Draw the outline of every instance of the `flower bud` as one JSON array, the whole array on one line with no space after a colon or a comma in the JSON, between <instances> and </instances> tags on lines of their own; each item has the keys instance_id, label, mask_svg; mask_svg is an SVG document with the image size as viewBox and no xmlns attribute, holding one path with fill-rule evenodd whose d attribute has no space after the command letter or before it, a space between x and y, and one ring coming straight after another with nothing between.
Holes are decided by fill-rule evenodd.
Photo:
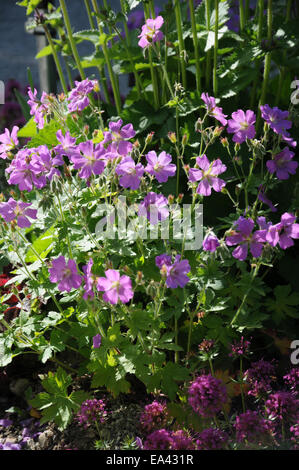
<instances>
[{"instance_id":1,"label":"flower bud","mask_svg":"<svg viewBox=\"0 0 299 470\"><path fill-rule=\"evenodd\" d=\"M197 132L201 131L202 121L199 117L195 124L195 131Z\"/></svg>"},{"instance_id":2,"label":"flower bud","mask_svg":"<svg viewBox=\"0 0 299 470\"><path fill-rule=\"evenodd\" d=\"M155 134L154 132L150 132L146 137L145 142L146 145L150 144L152 142L154 134Z\"/></svg>"},{"instance_id":3,"label":"flower bud","mask_svg":"<svg viewBox=\"0 0 299 470\"><path fill-rule=\"evenodd\" d=\"M171 193L168 197L168 202L169 204L173 204L174 200L174 197Z\"/></svg>"},{"instance_id":4,"label":"flower bud","mask_svg":"<svg viewBox=\"0 0 299 470\"><path fill-rule=\"evenodd\" d=\"M136 277L136 281L135 279L136 284L141 284L143 281L143 273L140 271L138 271Z\"/></svg>"},{"instance_id":5,"label":"flower bud","mask_svg":"<svg viewBox=\"0 0 299 470\"><path fill-rule=\"evenodd\" d=\"M181 203L182 199L183 201L184 194L180 193L177 198L177 202L180 203Z\"/></svg>"},{"instance_id":6,"label":"flower bud","mask_svg":"<svg viewBox=\"0 0 299 470\"><path fill-rule=\"evenodd\" d=\"M184 134L182 138L182 145L185 146L187 145L189 138L187 134Z\"/></svg>"},{"instance_id":7,"label":"flower bud","mask_svg":"<svg viewBox=\"0 0 299 470\"><path fill-rule=\"evenodd\" d=\"M221 143L223 146L223 147L227 147L229 146L228 139L225 137L220 139Z\"/></svg>"},{"instance_id":8,"label":"flower bud","mask_svg":"<svg viewBox=\"0 0 299 470\"><path fill-rule=\"evenodd\" d=\"M171 142L171 143L175 144L177 141L176 135L175 132L168 132L168 137Z\"/></svg>"}]
</instances>

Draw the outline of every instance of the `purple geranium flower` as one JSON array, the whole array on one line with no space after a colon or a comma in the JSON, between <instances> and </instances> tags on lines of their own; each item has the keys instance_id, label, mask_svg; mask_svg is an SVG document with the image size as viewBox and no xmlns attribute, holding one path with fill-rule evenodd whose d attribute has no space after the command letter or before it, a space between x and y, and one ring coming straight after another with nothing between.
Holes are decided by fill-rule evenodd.
<instances>
[{"instance_id":1,"label":"purple geranium flower","mask_svg":"<svg viewBox=\"0 0 299 470\"><path fill-rule=\"evenodd\" d=\"M90 103L88 96L94 89L98 81L86 79L80 82L75 81L75 87L71 91L69 95L69 99L68 110L72 112L81 111L87 107Z\"/></svg>"},{"instance_id":2,"label":"purple geranium flower","mask_svg":"<svg viewBox=\"0 0 299 470\"><path fill-rule=\"evenodd\" d=\"M167 207L168 201L166 197L162 194L157 194L153 192L150 192L139 205L138 216L146 216L150 223L154 225L161 221L165 220L169 215L169 211Z\"/></svg>"},{"instance_id":3,"label":"purple geranium flower","mask_svg":"<svg viewBox=\"0 0 299 470\"><path fill-rule=\"evenodd\" d=\"M32 93L32 91L30 87L28 87L28 95L30 99L28 100L28 104L30 107L30 114L34 116L34 120L36 123L38 128L41 129L44 127L44 116L47 114L49 105L48 102L48 95L44 92L43 92L40 100L37 99L37 91L35 88Z\"/></svg>"},{"instance_id":4,"label":"purple geranium flower","mask_svg":"<svg viewBox=\"0 0 299 470\"><path fill-rule=\"evenodd\" d=\"M289 178L290 174L294 175L298 166L297 162L292 160L295 154L290 151L288 147L285 147L282 151L275 155L273 155L272 160L267 160L266 164L268 171L272 174L276 173L277 178L281 180L285 180Z\"/></svg>"},{"instance_id":5,"label":"purple geranium flower","mask_svg":"<svg viewBox=\"0 0 299 470\"><path fill-rule=\"evenodd\" d=\"M61 156L59 157L68 156L70 157L73 153L76 153L76 139L75 137L71 137L71 135L69 131L66 132L65 137L63 134L61 130L58 130L56 134L57 140L61 143L54 147L55 154L56 152L57 156Z\"/></svg>"},{"instance_id":6,"label":"purple geranium flower","mask_svg":"<svg viewBox=\"0 0 299 470\"><path fill-rule=\"evenodd\" d=\"M99 277L97 280L97 289L100 291L104 291L103 300L110 303L114 305L119 301L123 303L128 303L132 299L134 294L132 288L132 284L131 280L128 276L124 275L120 275L119 271L111 269L105 271L106 277Z\"/></svg>"},{"instance_id":7,"label":"purple geranium flower","mask_svg":"<svg viewBox=\"0 0 299 470\"><path fill-rule=\"evenodd\" d=\"M10 222L15 219L17 220L17 225L21 228L31 227L31 223L28 218L37 219L37 210L28 208L33 204L29 203L26 203L22 201L15 201L12 197L6 202L0 203L0 213L6 222Z\"/></svg>"},{"instance_id":8,"label":"purple geranium flower","mask_svg":"<svg viewBox=\"0 0 299 470\"><path fill-rule=\"evenodd\" d=\"M215 252L216 250L220 245L218 238L213 234L210 233L204 238L202 246L204 251Z\"/></svg>"},{"instance_id":9,"label":"purple geranium flower","mask_svg":"<svg viewBox=\"0 0 299 470\"><path fill-rule=\"evenodd\" d=\"M219 178L218 179L218 175L226 171L226 166L222 163L220 159L214 160L211 164L208 159L205 154L201 157L197 157L196 162L200 169L194 168L189 170L189 179L191 182L200 181L196 191L197 193L202 195L207 196L211 195L211 188L213 188L216 192L220 192L225 185L225 181Z\"/></svg>"},{"instance_id":10,"label":"purple geranium flower","mask_svg":"<svg viewBox=\"0 0 299 470\"><path fill-rule=\"evenodd\" d=\"M176 169L176 165L171 163L172 159L171 155L166 153L165 151L161 152L158 157L155 151L151 151L146 155L146 159L148 163L145 169L148 173L156 177L159 183L166 182L168 178L174 176Z\"/></svg>"},{"instance_id":11,"label":"purple geranium flower","mask_svg":"<svg viewBox=\"0 0 299 470\"><path fill-rule=\"evenodd\" d=\"M46 145L42 145L35 149L32 149L34 153L32 154L31 161L31 165L36 175L45 176L50 182L54 175L60 176L61 174L59 170L54 167L63 165L63 160L61 156L55 156L53 159L50 151Z\"/></svg>"},{"instance_id":12,"label":"purple geranium flower","mask_svg":"<svg viewBox=\"0 0 299 470\"><path fill-rule=\"evenodd\" d=\"M18 185L20 191L26 190L31 191L34 185L39 189L43 188L47 183L46 176L40 172L40 169L38 169L33 166L31 161L33 156L36 149L21 149L12 161L10 165L6 170L10 175L8 182L10 184L14 184Z\"/></svg>"},{"instance_id":13,"label":"purple geranium flower","mask_svg":"<svg viewBox=\"0 0 299 470\"><path fill-rule=\"evenodd\" d=\"M188 260L181 260L181 256L179 255L176 256L174 263L172 263L172 259L170 255L163 254L156 257L155 261L156 265L160 270L162 274L166 276L166 286L170 288L184 287L188 283L190 279L186 274L190 272L191 269Z\"/></svg>"},{"instance_id":14,"label":"purple geranium flower","mask_svg":"<svg viewBox=\"0 0 299 470\"><path fill-rule=\"evenodd\" d=\"M74 260L70 259L67 263L63 255L52 261L52 266L49 270L50 278L51 282L55 283L59 283L57 288L61 291L65 291L69 292L73 288L79 288L81 284L82 279L78 272L77 266Z\"/></svg>"},{"instance_id":15,"label":"purple geranium flower","mask_svg":"<svg viewBox=\"0 0 299 470\"><path fill-rule=\"evenodd\" d=\"M109 122L109 131L104 131L104 137L103 144L108 143L113 145L109 148L110 152L118 153L118 154L123 156L127 156L130 151L131 151L133 146L132 143L126 140L135 137L136 133L134 129L132 124L128 124L124 126L121 118L116 122Z\"/></svg>"},{"instance_id":16,"label":"purple geranium flower","mask_svg":"<svg viewBox=\"0 0 299 470\"><path fill-rule=\"evenodd\" d=\"M207 93L201 93L201 98L204 102L206 104L206 108L209 116L213 117L219 121L224 127L227 123L227 118L226 120L227 115L223 115L222 108L216 106L216 101L214 97L210 97Z\"/></svg>"},{"instance_id":17,"label":"purple geranium flower","mask_svg":"<svg viewBox=\"0 0 299 470\"><path fill-rule=\"evenodd\" d=\"M96 175L100 175L104 171L105 165L104 157L105 158L106 151L101 142L95 146L91 140L84 142L80 143L77 148L78 151L70 154L70 159L74 164L74 169L81 169L79 173L79 178L87 179L91 177L92 173Z\"/></svg>"},{"instance_id":18,"label":"purple geranium flower","mask_svg":"<svg viewBox=\"0 0 299 470\"><path fill-rule=\"evenodd\" d=\"M255 136L255 128L254 124L256 120L256 117L253 111L247 109L246 113L242 110L239 109L238 111L232 113L232 118L228 122L227 133L233 133L234 135L232 139L235 142L240 144L244 142L247 138L252 140Z\"/></svg>"},{"instance_id":19,"label":"purple geranium flower","mask_svg":"<svg viewBox=\"0 0 299 470\"><path fill-rule=\"evenodd\" d=\"M271 201L266 195L264 191L264 187L261 185L260 184L258 191L258 199L265 204L268 205L272 212L277 212L277 208L275 207Z\"/></svg>"},{"instance_id":20,"label":"purple geranium flower","mask_svg":"<svg viewBox=\"0 0 299 470\"><path fill-rule=\"evenodd\" d=\"M7 128L6 127L4 133L0 135L0 144L1 142L0 149L0 158L4 159L8 158L8 154L7 153L17 146L19 142L17 136L17 135L19 128L20 127L14 126L11 132L11 134Z\"/></svg>"},{"instance_id":21,"label":"purple geranium flower","mask_svg":"<svg viewBox=\"0 0 299 470\"><path fill-rule=\"evenodd\" d=\"M158 41L162 40L164 36L162 32L160 29L162 26L164 22L163 16L159 16L154 19L147 19L145 25L142 26L142 31L140 35L137 37L141 38L138 43L139 47L145 48Z\"/></svg>"},{"instance_id":22,"label":"purple geranium flower","mask_svg":"<svg viewBox=\"0 0 299 470\"><path fill-rule=\"evenodd\" d=\"M98 348L100 347L101 343L101 336L102 335L98 334L94 336L93 339L93 348L97 349Z\"/></svg>"},{"instance_id":23,"label":"purple geranium flower","mask_svg":"<svg viewBox=\"0 0 299 470\"><path fill-rule=\"evenodd\" d=\"M116 174L120 175L119 183L122 187L127 188L134 190L138 189L140 185L141 178L144 172L144 168L141 163L135 164L134 160L129 156L123 159L118 165L115 170Z\"/></svg>"},{"instance_id":24,"label":"purple geranium flower","mask_svg":"<svg viewBox=\"0 0 299 470\"><path fill-rule=\"evenodd\" d=\"M239 245L234 250L232 254L234 258L244 261L247 257L248 253L248 245L250 248L250 250L253 257L256 258L260 257L262 252L264 239L259 232L252 233L254 226L254 221L250 218L248 219L241 216L236 222L237 230L231 235L226 238L226 244L229 246Z\"/></svg>"},{"instance_id":25,"label":"purple geranium flower","mask_svg":"<svg viewBox=\"0 0 299 470\"><path fill-rule=\"evenodd\" d=\"M276 133L282 136L283 140L287 142L291 147L296 147L297 143L291 138L287 130L292 127L292 123L288 118L290 112L281 110L277 107L272 108L267 104L264 105L260 106L262 118L266 121L272 130Z\"/></svg>"},{"instance_id":26,"label":"purple geranium flower","mask_svg":"<svg viewBox=\"0 0 299 470\"><path fill-rule=\"evenodd\" d=\"M285 212L281 217L281 221L277 224L269 226L266 234L265 238L274 248L278 243L282 249L286 249L294 245L293 239L299 239L299 224L294 222L296 221L296 216L290 213Z\"/></svg>"}]
</instances>

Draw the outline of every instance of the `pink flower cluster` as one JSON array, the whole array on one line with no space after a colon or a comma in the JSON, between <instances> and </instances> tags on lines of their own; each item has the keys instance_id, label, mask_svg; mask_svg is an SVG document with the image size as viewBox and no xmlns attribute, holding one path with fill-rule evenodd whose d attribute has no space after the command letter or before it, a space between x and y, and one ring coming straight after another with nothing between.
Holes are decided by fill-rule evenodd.
<instances>
[{"instance_id":1,"label":"pink flower cluster","mask_svg":"<svg viewBox=\"0 0 299 470\"><path fill-rule=\"evenodd\" d=\"M211 417L218 413L227 401L227 394L226 389L220 380L214 377L210 374L204 374L197 377L191 384L188 390L188 401L193 410L198 414L206 418Z\"/></svg>"}]
</instances>

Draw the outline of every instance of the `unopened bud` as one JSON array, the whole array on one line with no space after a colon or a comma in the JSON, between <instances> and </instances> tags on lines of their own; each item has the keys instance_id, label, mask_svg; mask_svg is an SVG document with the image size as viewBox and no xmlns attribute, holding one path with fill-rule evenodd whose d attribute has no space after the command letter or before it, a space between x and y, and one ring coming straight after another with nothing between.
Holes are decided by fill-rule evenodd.
<instances>
[{"instance_id":1,"label":"unopened bud","mask_svg":"<svg viewBox=\"0 0 299 470\"><path fill-rule=\"evenodd\" d=\"M143 280L143 273L140 271L138 271L136 277L136 284L141 284Z\"/></svg>"},{"instance_id":2,"label":"unopened bud","mask_svg":"<svg viewBox=\"0 0 299 470\"><path fill-rule=\"evenodd\" d=\"M136 149L140 148L140 143L138 139L134 141L136 142L133 143L133 147L138 148Z\"/></svg>"},{"instance_id":3,"label":"unopened bud","mask_svg":"<svg viewBox=\"0 0 299 470\"><path fill-rule=\"evenodd\" d=\"M174 197L171 193L168 197L168 202L169 204L173 204L174 200Z\"/></svg>"},{"instance_id":4,"label":"unopened bud","mask_svg":"<svg viewBox=\"0 0 299 470\"><path fill-rule=\"evenodd\" d=\"M58 96L58 100L59 102L63 102L64 101L66 97L64 93L60 93Z\"/></svg>"},{"instance_id":5,"label":"unopened bud","mask_svg":"<svg viewBox=\"0 0 299 470\"><path fill-rule=\"evenodd\" d=\"M89 125L84 125L84 133L87 134L89 133Z\"/></svg>"},{"instance_id":6,"label":"unopened bud","mask_svg":"<svg viewBox=\"0 0 299 470\"><path fill-rule=\"evenodd\" d=\"M98 82L96 79L94 85L94 90L96 93L100 91L100 87Z\"/></svg>"},{"instance_id":7,"label":"unopened bud","mask_svg":"<svg viewBox=\"0 0 299 470\"><path fill-rule=\"evenodd\" d=\"M240 144L238 143L236 143L234 149L235 147L235 153L237 153L240 149Z\"/></svg>"},{"instance_id":8,"label":"unopened bud","mask_svg":"<svg viewBox=\"0 0 299 470\"><path fill-rule=\"evenodd\" d=\"M184 134L182 138L182 145L185 146L187 145L189 138L187 134Z\"/></svg>"},{"instance_id":9,"label":"unopened bud","mask_svg":"<svg viewBox=\"0 0 299 470\"><path fill-rule=\"evenodd\" d=\"M199 117L195 124L195 131L197 132L201 131L202 121Z\"/></svg>"},{"instance_id":10,"label":"unopened bud","mask_svg":"<svg viewBox=\"0 0 299 470\"><path fill-rule=\"evenodd\" d=\"M216 137L220 136L224 129L224 127L218 127L218 126L214 129L213 136Z\"/></svg>"},{"instance_id":11,"label":"unopened bud","mask_svg":"<svg viewBox=\"0 0 299 470\"><path fill-rule=\"evenodd\" d=\"M63 165L65 177L70 180L71 178L72 180L72 176L70 171L67 165L64 162L64 165Z\"/></svg>"},{"instance_id":12,"label":"unopened bud","mask_svg":"<svg viewBox=\"0 0 299 470\"><path fill-rule=\"evenodd\" d=\"M10 190L9 193L11 196L11 197L16 198L16 194L14 190Z\"/></svg>"},{"instance_id":13,"label":"unopened bud","mask_svg":"<svg viewBox=\"0 0 299 470\"><path fill-rule=\"evenodd\" d=\"M175 144L177 141L177 140L175 132L169 132L168 135L169 140L173 143Z\"/></svg>"},{"instance_id":14,"label":"unopened bud","mask_svg":"<svg viewBox=\"0 0 299 470\"><path fill-rule=\"evenodd\" d=\"M179 203L183 200L184 194L180 193L177 198L177 202Z\"/></svg>"},{"instance_id":15,"label":"unopened bud","mask_svg":"<svg viewBox=\"0 0 299 470\"><path fill-rule=\"evenodd\" d=\"M229 146L228 139L225 137L220 139L221 143L223 146L223 147L227 147Z\"/></svg>"},{"instance_id":16,"label":"unopened bud","mask_svg":"<svg viewBox=\"0 0 299 470\"><path fill-rule=\"evenodd\" d=\"M4 202L5 201L5 197L3 193L0 193L0 202Z\"/></svg>"},{"instance_id":17,"label":"unopened bud","mask_svg":"<svg viewBox=\"0 0 299 470\"><path fill-rule=\"evenodd\" d=\"M151 132L146 136L145 143L147 145L152 142L154 134L154 132Z\"/></svg>"}]
</instances>

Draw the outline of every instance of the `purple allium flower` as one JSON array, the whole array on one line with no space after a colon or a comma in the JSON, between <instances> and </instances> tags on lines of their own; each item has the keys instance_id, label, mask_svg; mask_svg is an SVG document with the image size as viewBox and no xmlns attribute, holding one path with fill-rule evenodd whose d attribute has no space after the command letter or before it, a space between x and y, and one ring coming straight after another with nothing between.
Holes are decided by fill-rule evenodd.
<instances>
[{"instance_id":1,"label":"purple allium flower","mask_svg":"<svg viewBox=\"0 0 299 470\"><path fill-rule=\"evenodd\" d=\"M226 238L226 244L229 246L239 245L234 250L232 254L234 258L244 261L247 257L248 253L248 245L250 248L251 253L254 258L261 257L263 246L263 242L264 240L259 231L252 233L254 226L254 221L250 218L248 219L241 216L236 222L237 230L231 235Z\"/></svg>"},{"instance_id":2,"label":"purple allium flower","mask_svg":"<svg viewBox=\"0 0 299 470\"><path fill-rule=\"evenodd\" d=\"M265 237L268 242L275 247L278 243L283 250L284 250L294 245L293 239L299 239L299 224L295 223L296 219L295 215L288 213L284 213L281 217L281 221L277 224L269 226L268 230Z\"/></svg>"},{"instance_id":3,"label":"purple allium flower","mask_svg":"<svg viewBox=\"0 0 299 470\"><path fill-rule=\"evenodd\" d=\"M171 435L173 442L172 446L172 450L194 450L194 444L191 437L189 435L186 431L182 430L177 430L173 432L172 431Z\"/></svg>"},{"instance_id":4,"label":"purple allium flower","mask_svg":"<svg viewBox=\"0 0 299 470\"><path fill-rule=\"evenodd\" d=\"M295 367L291 369L288 374L287 374L283 377L285 384L287 384L290 388L292 392L298 393L299 391L299 370L298 366L296 369Z\"/></svg>"},{"instance_id":5,"label":"purple allium flower","mask_svg":"<svg viewBox=\"0 0 299 470\"><path fill-rule=\"evenodd\" d=\"M28 100L28 104L30 107L30 114L34 116L34 120L36 123L38 128L41 129L44 127L44 115L47 114L48 110L48 95L44 92L43 92L40 100L37 99L37 91L35 88L32 93L32 91L30 87L28 87L28 95L30 99Z\"/></svg>"},{"instance_id":6,"label":"purple allium flower","mask_svg":"<svg viewBox=\"0 0 299 470\"><path fill-rule=\"evenodd\" d=\"M129 156L123 159L118 165L115 170L116 174L120 175L119 183L122 187L127 188L134 190L138 189L144 172L144 166L140 163L135 164L134 160Z\"/></svg>"},{"instance_id":7,"label":"purple allium flower","mask_svg":"<svg viewBox=\"0 0 299 470\"><path fill-rule=\"evenodd\" d=\"M174 176L176 172L176 165L171 163L172 159L171 155L162 150L158 157L155 151L151 151L146 155L146 159L148 163L145 169L148 173L156 177L159 183L167 182L168 178Z\"/></svg>"},{"instance_id":8,"label":"purple allium flower","mask_svg":"<svg viewBox=\"0 0 299 470\"><path fill-rule=\"evenodd\" d=\"M232 113L232 119L228 120L228 124L227 131L229 133L233 133L234 135L232 139L235 142L240 144L249 139L253 139L255 136L255 127L254 125L256 121L256 117L253 111L247 109L246 113L242 110L239 109L238 111Z\"/></svg>"},{"instance_id":9,"label":"purple allium flower","mask_svg":"<svg viewBox=\"0 0 299 470\"><path fill-rule=\"evenodd\" d=\"M128 303L133 297L134 293L132 289L132 284L131 280L128 276L124 275L120 276L119 271L111 269L105 271L106 277L99 277L97 280L97 289L100 291L104 291L103 300L110 303L114 305L118 303L119 300L122 303Z\"/></svg>"},{"instance_id":10,"label":"purple allium flower","mask_svg":"<svg viewBox=\"0 0 299 470\"><path fill-rule=\"evenodd\" d=\"M93 348L97 349L98 348L100 347L101 343L101 339L102 339L100 334L98 334L94 336L93 339Z\"/></svg>"},{"instance_id":11,"label":"purple allium flower","mask_svg":"<svg viewBox=\"0 0 299 470\"><path fill-rule=\"evenodd\" d=\"M83 426L85 429L93 424L97 423L104 424L106 420L107 416L106 405L103 400L93 399L88 399L81 404L81 408L77 414L76 418L79 424Z\"/></svg>"},{"instance_id":12,"label":"purple allium flower","mask_svg":"<svg viewBox=\"0 0 299 470\"><path fill-rule=\"evenodd\" d=\"M155 431L149 435L147 437L144 443L144 450L165 450L172 449L173 444L173 440L170 432L164 429L160 429Z\"/></svg>"},{"instance_id":13,"label":"purple allium flower","mask_svg":"<svg viewBox=\"0 0 299 470\"><path fill-rule=\"evenodd\" d=\"M63 255L51 261L53 266L49 269L50 278L51 282L55 283L59 283L57 288L61 291L65 291L69 292L73 288L77 289L81 286L82 279L78 272L77 266L74 260L70 259L67 263Z\"/></svg>"},{"instance_id":14,"label":"purple allium flower","mask_svg":"<svg viewBox=\"0 0 299 470\"><path fill-rule=\"evenodd\" d=\"M266 195L264 191L264 188L261 184L258 189L258 199L265 204L268 205L272 212L277 212L277 208L275 207L271 201Z\"/></svg>"},{"instance_id":15,"label":"purple allium flower","mask_svg":"<svg viewBox=\"0 0 299 470\"><path fill-rule=\"evenodd\" d=\"M224 448L227 443L228 439L228 435L223 431L219 429L213 428L208 428L201 431L197 437L196 444L196 450L220 450Z\"/></svg>"},{"instance_id":16,"label":"purple allium flower","mask_svg":"<svg viewBox=\"0 0 299 470\"><path fill-rule=\"evenodd\" d=\"M85 280L83 299L87 300L94 297L93 287L95 278L94 277L91 270L92 270L93 262L92 258L90 258L87 265L83 266L84 278L84 282Z\"/></svg>"},{"instance_id":17,"label":"purple allium flower","mask_svg":"<svg viewBox=\"0 0 299 470\"><path fill-rule=\"evenodd\" d=\"M229 356L238 358L244 356L249 353L250 343L251 345L250 341L244 339L243 335L238 343L237 341L232 344L231 345L231 351L232 351L229 355Z\"/></svg>"},{"instance_id":18,"label":"purple allium flower","mask_svg":"<svg viewBox=\"0 0 299 470\"><path fill-rule=\"evenodd\" d=\"M289 129L293 126L290 120L288 120L289 112L281 110L277 107L272 108L267 104L264 105L260 106L262 118L266 121L272 130L276 133L282 136L283 140L287 142L291 147L296 147L297 143L294 141L292 139L287 131Z\"/></svg>"},{"instance_id":19,"label":"purple allium flower","mask_svg":"<svg viewBox=\"0 0 299 470\"><path fill-rule=\"evenodd\" d=\"M218 238L214 235L214 234L210 233L204 238L202 245L202 247L204 251L215 252L216 250L220 245Z\"/></svg>"},{"instance_id":20,"label":"purple allium flower","mask_svg":"<svg viewBox=\"0 0 299 470\"><path fill-rule=\"evenodd\" d=\"M204 374L197 377L191 384L188 390L188 401L190 405L196 413L206 418L214 416L222 407L227 401L227 393L225 387L220 380L214 377L210 374L204 375Z\"/></svg>"},{"instance_id":21,"label":"purple allium flower","mask_svg":"<svg viewBox=\"0 0 299 470\"><path fill-rule=\"evenodd\" d=\"M206 104L206 108L209 116L216 118L224 127L227 123L227 118L226 120L227 115L223 115L222 108L216 106L216 101L214 97L210 97L207 93L201 93L201 98L204 102Z\"/></svg>"},{"instance_id":22,"label":"purple allium flower","mask_svg":"<svg viewBox=\"0 0 299 470\"><path fill-rule=\"evenodd\" d=\"M153 402L145 406L144 410L140 416L140 424L143 430L148 433L167 425L169 418L167 411L167 407L166 403L159 402L155 399Z\"/></svg>"},{"instance_id":23,"label":"purple allium flower","mask_svg":"<svg viewBox=\"0 0 299 470\"><path fill-rule=\"evenodd\" d=\"M252 363L250 368L244 372L244 378L250 387L248 394L257 397L264 395L270 391L271 391L271 383L276 380L275 371L275 365L271 362L265 361L263 359Z\"/></svg>"},{"instance_id":24,"label":"purple allium flower","mask_svg":"<svg viewBox=\"0 0 299 470\"><path fill-rule=\"evenodd\" d=\"M265 407L270 419L274 419L279 421L283 420L294 424L298 423L299 415L299 401L292 392L283 391L279 391L270 395L265 403Z\"/></svg>"},{"instance_id":25,"label":"purple allium flower","mask_svg":"<svg viewBox=\"0 0 299 470\"><path fill-rule=\"evenodd\" d=\"M272 174L276 173L277 178L281 180L287 180L291 174L294 175L298 166L297 162L292 160L295 154L290 151L288 147L285 147L282 151L275 155L273 155L272 160L267 160L266 164L268 171Z\"/></svg>"},{"instance_id":26,"label":"purple allium flower","mask_svg":"<svg viewBox=\"0 0 299 470\"><path fill-rule=\"evenodd\" d=\"M74 169L80 169L79 176L81 178L86 179L90 178L92 174L99 175L103 173L105 167L105 163L104 158L106 151L101 142L94 146L93 142L89 140L90 141L82 142L76 147L78 151L70 154L69 158L74 164Z\"/></svg>"},{"instance_id":27,"label":"purple allium flower","mask_svg":"<svg viewBox=\"0 0 299 470\"><path fill-rule=\"evenodd\" d=\"M66 132L65 137L63 134L61 130L58 130L56 134L57 140L61 143L54 147L55 154L56 152L57 156L59 156L63 157L64 156L70 156L74 153L79 152L75 149L77 149L76 144L76 139L75 137L71 137L71 135L69 131Z\"/></svg>"},{"instance_id":28,"label":"purple allium flower","mask_svg":"<svg viewBox=\"0 0 299 470\"><path fill-rule=\"evenodd\" d=\"M132 150L133 146L132 142L128 142L128 139L135 137L136 133L134 129L132 124L128 124L124 126L121 118L116 122L109 122L109 131L104 131L104 137L103 144L109 143L113 145L106 150L110 150L111 153L117 153L123 156L127 156L130 151Z\"/></svg>"},{"instance_id":29,"label":"purple allium flower","mask_svg":"<svg viewBox=\"0 0 299 470\"><path fill-rule=\"evenodd\" d=\"M169 215L169 210L167 209L168 201L166 197L162 194L157 194L153 192L149 192L142 202L139 204L138 215L141 216L146 216L152 225L156 224L160 221L167 219Z\"/></svg>"},{"instance_id":30,"label":"purple allium flower","mask_svg":"<svg viewBox=\"0 0 299 470\"><path fill-rule=\"evenodd\" d=\"M6 127L4 133L0 135L0 158L4 159L8 158L8 152L9 152L17 146L19 142L17 136L17 135L19 128L20 127L14 126L11 132Z\"/></svg>"},{"instance_id":31,"label":"purple allium flower","mask_svg":"<svg viewBox=\"0 0 299 470\"><path fill-rule=\"evenodd\" d=\"M140 35L137 37L141 38L138 43L139 47L145 48L158 41L162 40L164 36L161 30L159 29L163 26L164 20L162 16L158 16L154 19L147 19L145 25L142 26L142 30Z\"/></svg>"},{"instance_id":32,"label":"purple allium flower","mask_svg":"<svg viewBox=\"0 0 299 470\"><path fill-rule=\"evenodd\" d=\"M247 441L251 443L259 444L266 440L269 436L272 427L272 423L268 420L264 418L256 411L249 410L244 413L236 417L235 427L236 431L236 438L238 442Z\"/></svg>"},{"instance_id":33,"label":"purple allium flower","mask_svg":"<svg viewBox=\"0 0 299 470\"><path fill-rule=\"evenodd\" d=\"M218 178L218 175L226 171L226 166L222 163L220 159L214 160L211 164L205 154L201 157L197 157L196 162L200 169L194 168L189 170L189 180L192 182L200 181L198 186L196 192L204 196L210 196L212 187L216 192L221 192L222 189L226 184L224 180Z\"/></svg>"},{"instance_id":34,"label":"purple allium flower","mask_svg":"<svg viewBox=\"0 0 299 470\"><path fill-rule=\"evenodd\" d=\"M26 228L31 226L31 223L28 218L37 219L37 210L28 208L33 204L29 203L26 203L22 201L15 201L12 197L6 202L0 203L0 213L6 222L10 222L15 219L17 220L17 225L21 228Z\"/></svg>"},{"instance_id":35,"label":"purple allium flower","mask_svg":"<svg viewBox=\"0 0 299 470\"><path fill-rule=\"evenodd\" d=\"M299 423L290 427L291 438L292 444L292 448L295 450L299 450Z\"/></svg>"},{"instance_id":36,"label":"purple allium flower","mask_svg":"<svg viewBox=\"0 0 299 470\"><path fill-rule=\"evenodd\" d=\"M88 96L94 89L98 81L86 79L80 82L75 81L75 87L71 91L69 95L69 99L68 110L72 112L81 111L87 107L90 103Z\"/></svg>"}]
</instances>

